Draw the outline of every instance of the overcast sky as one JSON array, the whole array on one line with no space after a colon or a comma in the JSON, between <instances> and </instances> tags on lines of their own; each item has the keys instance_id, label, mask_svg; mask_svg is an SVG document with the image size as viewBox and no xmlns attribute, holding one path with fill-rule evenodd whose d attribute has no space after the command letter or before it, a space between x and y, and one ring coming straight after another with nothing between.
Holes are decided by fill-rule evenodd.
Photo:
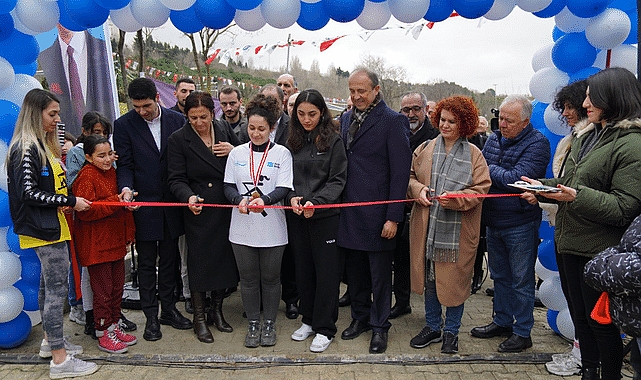
<instances>
[{"instance_id":1,"label":"overcast sky","mask_svg":"<svg viewBox=\"0 0 641 380\"><path fill-rule=\"evenodd\" d=\"M289 33L293 39L306 41L304 45L290 49L290 54L299 57L305 69L309 69L313 59L317 60L323 74L331 64L350 72L358 64L363 55L369 54L385 58L389 65L405 67L408 76L407 81L414 83L426 83L440 81L455 82L470 89L482 92L495 87L498 93L529 93L529 82L534 72L531 65L532 55L540 48L552 42L552 32L555 18L541 19L516 7L508 17L500 21L472 20L456 17L435 24L432 29L423 28L417 41L402 26L407 26L392 18L386 26L392 29L375 31L366 42L358 35L364 31L355 21L348 23L339 23L332 21L320 31L307 31L296 25L286 29L275 29L268 25L256 32L246 32L234 27L235 40L228 39L220 40L215 47L224 49L286 42ZM157 40L170 42L190 49L190 41L169 22L152 33ZM254 66L276 70L286 65L286 48L276 48L272 54L253 58ZM318 46L312 46L311 41L319 43L328 38L333 38L347 34L324 52L320 52ZM304 88L306 84L302 83L298 86Z\"/></svg>"}]
</instances>

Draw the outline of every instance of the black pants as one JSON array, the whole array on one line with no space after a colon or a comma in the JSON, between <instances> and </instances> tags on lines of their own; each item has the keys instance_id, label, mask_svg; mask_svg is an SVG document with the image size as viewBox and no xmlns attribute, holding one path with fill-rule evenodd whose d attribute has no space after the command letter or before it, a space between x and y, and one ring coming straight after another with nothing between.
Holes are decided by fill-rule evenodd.
<instances>
[{"instance_id":1,"label":"black pants","mask_svg":"<svg viewBox=\"0 0 641 380\"><path fill-rule=\"evenodd\" d=\"M584 266L591 258L574 255L557 253L556 256L563 292L566 298L575 329L575 334L580 346L582 364L583 368L601 368L601 378L605 380L610 379L621 379L622 357L623 346L619 330L614 324L602 325L592 319L590 314L601 294L585 283L583 274Z\"/></svg>"},{"instance_id":2,"label":"black pants","mask_svg":"<svg viewBox=\"0 0 641 380\"><path fill-rule=\"evenodd\" d=\"M394 252L394 267L393 286L396 304L402 307L409 305L410 293L410 269L409 246L409 226L404 222L398 224L397 235L397 243ZM406 214L405 219L407 221L410 215Z\"/></svg>"},{"instance_id":3,"label":"black pants","mask_svg":"<svg viewBox=\"0 0 641 380\"><path fill-rule=\"evenodd\" d=\"M175 301L173 296L173 292L176 284L176 262L180 260L178 248L178 238L173 239L169 238L168 239L157 241L140 241L136 242L136 249L138 256L138 268L139 290L142 309L146 317L154 316L158 316L158 299L159 297L162 310L167 311L172 310L175 306ZM158 279L156 280L156 263L158 257ZM158 298L156 297L156 281L158 285Z\"/></svg>"},{"instance_id":4,"label":"black pants","mask_svg":"<svg viewBox=\"0 0 641 380\"><path fill-rule=\"evenodd\" d=\"M288 225L289 235L289 244L295 256L297 284L300 297L299 311L302 316L302 322L311 326L315 332L334 338L337 331L336 322L338 318L338 305L340 274L340 266L339 251L335 242L338 229L339 215L321 219L291 219Z\"/></svg>"},{"instance_id":5,"label":"black pants","mask_svg":"<svg viewBox=\"0 0 641 380\"><path fill-rule=\"evenodd\" d=\"M389 318L391 307L391 290L392 276L391 269L394 251L366 251L343 249L346 257L346 264L349 280L348 290L351 298L351 312L352 318L370 324L374 332L387 332L391 325Z\"/></svg>"},{"instance_id":6,"label":"black pants","mask_svg":"<svg viewBox=\"0 0 641 380\"><path fill-rule=\"evenodd\" d=\"M296 282L296 273L295 258L291 248L290 248L289 243L285 248L282 259L281 266L280 278L282 289L281 294L281 298L286 304L297 303L299 298L299 295Z\"/></svg>"}]
</instances>

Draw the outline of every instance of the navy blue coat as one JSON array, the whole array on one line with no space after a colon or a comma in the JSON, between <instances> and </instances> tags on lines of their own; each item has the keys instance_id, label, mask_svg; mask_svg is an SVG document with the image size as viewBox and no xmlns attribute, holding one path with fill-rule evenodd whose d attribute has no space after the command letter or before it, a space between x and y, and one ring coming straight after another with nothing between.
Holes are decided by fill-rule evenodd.
<instances>
[{"instance_id":1,"label":"navy blue coat","mask_svg":"<svg viewBox=\"0 0 641 380\"><path fill-rule=\"evenodd\" d=\"M356 134L350 146L346 151L348 160L347 179L343 194L343 202L356 202L405 199L408 185L411 160L411 153L409 143L409 122L407 117L390 109L383 100L371 111ZM384 225L387 220L402 222L404 215L404 203L384 205L341 208L337 246L345 248L366 251L382 251L395 249L396 239L385 239L380 236ZM341 136L346 143L352 111L344 114L341 120Z\"/></svg>"},{"instance_id":2,"label":"navy blue coat","mask_svg":"<svg viewBox=\"0 0 641 380\"><path fill-rule=\"evenodd\" d=\"M114 132L113 136L114 148L119 157L117 163L117 176L119 189L128 187L138 192L136 201L169 202L178 202L168 186L167 141L170 135L184 125L185 119L183 115L169 109L162 108L161 115L161 147L159 151L146 121L133 110L118 118L114 123ZM182 214L179 207L142 207L134 213L136 228L136 239L140 241L153 241L180 237L184 232Z\"/></svg>"}]
</instances>

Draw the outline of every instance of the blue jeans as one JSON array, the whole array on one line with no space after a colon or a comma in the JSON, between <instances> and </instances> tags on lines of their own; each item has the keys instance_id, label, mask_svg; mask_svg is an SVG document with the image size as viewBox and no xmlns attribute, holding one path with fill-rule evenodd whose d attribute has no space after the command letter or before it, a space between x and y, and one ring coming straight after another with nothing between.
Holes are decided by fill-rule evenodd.
<instances>
[{"instance_id":1,"label":"blue jeans","mask_svg":"<svg viewBox=\"0 0 641 380\"><path fill-rule=\"evenodd\" d=\"M439 331L441 329L442 319L442 306L437 297L435 281L427 281L425 284L425 313L426 325L435 331ZM450 332L456 336L459 331L464 310L464 304L454 307L446 307L444 332Z\"/></svg>"},{"instance_id":2,"label":"blue jeans","mask_svg":"<svg viewBox=\"0 0 641 380\"><path fill-rule=\"evenodd\" d=\"M538 231L541 220L536 220L519 226L501 228L487 227L487 243L489 268L494 282L494 313L493 322L498 325L504 327L512 326L514 334L523 337L529 337L534 321L533 315L535 292L535 265L539 240Z\"/></svg>"}]
</instances>

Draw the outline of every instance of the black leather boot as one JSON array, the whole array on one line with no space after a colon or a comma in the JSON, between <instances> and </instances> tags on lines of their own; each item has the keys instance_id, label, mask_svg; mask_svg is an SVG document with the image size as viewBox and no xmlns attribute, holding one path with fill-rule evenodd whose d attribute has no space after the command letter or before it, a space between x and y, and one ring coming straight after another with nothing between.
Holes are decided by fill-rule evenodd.
<instances>
[{"instance_id":1,"label":"black leather boot","mask_svg":"<svg viewBox=\"0 0 641 380\"><path fill-rule=\"evenodd\" d=\"M597 368L583 368L582 371L582 375L581 380L600 380L599 369Z\"/></svg>"},{"instance_id":2,"label":"black leather boot","mask_svg":"<svg viewBox=\"0 0 641 380\"><path fill-rule=\"evenodd\" d=\"M233 328L228 324L224 318L222 310L222 306L224 295L224 290L216 290L212 292L212 305L207 315L207 323L210 325L215 325L218 330L222 332L226 332L230 333L233 332Z\"/></svg>"},{"instance_id":3,"label":"black leather boot","mask_svg":"<svg viewBox=\"0 0 641 380\"><path fill-rule=\"evenodd\" d=\"M91 310L87 310L85 313L85 319L86 321L84 329L84 334L91 336L93 339L97 339L94 323L95 323L93 309Z\"/></svg>"},{"instance_id":4,"label":"black leather boot","mask_svg":"<svg viewBox=\"0 0 641 380\"><path fill-rule=\"evenodd\" d=\"M214 341L213 335L207 326L205 318L204 305L204 292L196 292L192 291L192 302L194 310L193 319L193 329L199 341L206 343L213 343Z\"/></svg>"}]
</instances>

